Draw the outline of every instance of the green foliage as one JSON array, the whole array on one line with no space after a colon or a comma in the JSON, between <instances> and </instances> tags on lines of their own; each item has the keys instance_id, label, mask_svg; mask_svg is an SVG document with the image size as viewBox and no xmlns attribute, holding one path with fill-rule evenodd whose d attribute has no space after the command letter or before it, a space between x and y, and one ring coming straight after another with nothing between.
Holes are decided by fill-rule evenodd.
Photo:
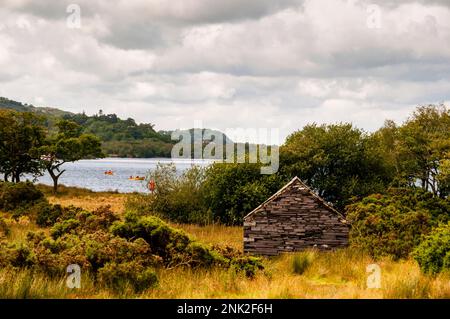
<instances>
[{"instance_id":1,"label":"green foliage","mask_svg":"<svg viewBox=\"0 0 450 319\"><path fill-rule=\"evenodd\" d=\"M383 155L384 160L388 162L393 169L392 174L396 186L407 186L412 187L419 185L423 189L443 198L449 194L448 179L448 164L447 162L450 158L450 112L445 105L429 105L418 107L413 114L402 126L398 127L391 122L387 122L384 127L374 134L378 139L378 148Z\"/></svg>"},{"instance_id":2,"label":"green foliage","mask_svg":"<svg viewBox=\"0 0 450 319\"><path fill-rule=\"evenodd\" d=\"M208 209L212 212L214 221L229 225L240 225L244 216L264 201L281 187L285 181L281 176L275 174L271 175L262 175L260 171L261 164L238 163L234 164L216 163L207 168L204 186L204 194Z\"/></svg>"},{"instance_id":3,"label":"green foliage","mask_svg":"<svg viewBox=\"0 0 450 319\"><path fill-rule=\"evenodd\" d=\"M148 216L140 217L135 214L128 213L125 218L125 222L117 222L112 226L111 231L114 235L126 238L143 238L152 247L152 251L163 259L163 263L168 266L173 266L179 264L187 264L191 266L207 266L222 261L219 259L215 259L213 254L208 254L208 252L202 251L202 247L198 245L189 238L187 234L171 227L155 216ZM203 260L197 257L205 257Z\"/></svg>"},{"instance_id":4,"label":"green foliage","mask_svg":"<svg viewBox=\"0 0 450 319\"><path fill-rule=\"evenodd\" d=\"M280 159L281 173L289 177L298 176L311 187L316 190L319 195L339 208L343 208L355 196L364 196L376 192L382 191L390 181L390 176L379 153L374 151L369 135L349 124L318 125L314 124L306 126L301 130L290 135L280 150Z\"/></svg>"},{"instance_id":5,"label":"green foliage","mask_svg":"<svg viewBox=\"0 0 450 319\"><path fill-rule=\"evenodd\" d=\"M0 182L0 209L7 211L12 211L16 210L20 208L28 208L38 202L44 200L44 196L42 192L37 189L31 182L24 182L16 183Z\"/></svg>"},{"instance_id":6,"label":"green foliage","mask_svg":"<svg viewBox=\"0 0 450 319\"><path fill-rule=\"evenodd\" d=\"M31 113L27 113L3 110L0 110L0 171L4 176L5 181L10 180L14 182L19 182L22 174L30 174L34 176L39 175L42 169L39 159L38 149L42 146L45 137L45 133L43 125L43 119Z\"/></svg>"},{"instance_id":7,"label":"green foliage","mask_svg":"<svg viewBox=\"0 0 450 319\"><path fill-rule=\"evenodd\" d=\"M50 232L51 236L55 239L56 239L62 236L62 235L70 233L76 230L80 225L80 221L76 219L68 219L57 223L53 226Z\"/></svg>"},{"instance_id":8,"label":"green foliage","mask_svg":"<svg viewBox=\"0 0 450 319\"><path fill-rule=\"evenodd\" d=\"M102 149L105 153L123 157L170 157L172 145L170 135L162 133L156 132L153 124L145 124L147 123L137 124L134 119L129 118L125 120L118 118L116 114L103 114L100 110L99 114L88 116L84 113L78 114L67 114L62 117L65 119L77 123L82 129L83 133L96 135L103 143Z\"/></svg>"},{"instance_id":9,"label":"green foliage","mask_svg":"<svg viewBox=\"0 0 450 319\"><path fill-rule=\"evenodd\" d=\"M437 198L420 189L392 189L385 195L377 194L371 195L356 203L346 207L347 219L351 224L350 239L351 244L362 249L375 257L388 256L395 258L407 257L420 242L422 234L427 234L438 221L445 221L449 219L449 201Z\"/></svg>"},{"instance_id":10,"label":"green foliage","mask_svg":"<svg viewBox=\"0 0 450 319\"><path fill-rule=\"evenodd\" d=\"M36 220L36 224L42 227L45 227L54 225L59 217L63 215L65 210L68 208L64 208L59 205L52 205L45 201L42 201L35 205L32 210L35 212Z\"/></svg>"},{"instance_id":11,"label":"green foliage","mask_svg":"<svg viewBox=\"0 0 450 319\"><path fill-rule=\"evenodd\" d=\"M158 164L157 168L149 173L148 179L156 181L156 189L154 194L146 195L136 195L129 198L126 204L127 209L135 212L151 214L177 222L186 223L206 224L216 222L232 225L241 225L243 217L276 191L282 184L282 179L277 175L260 175L260 164L224 164L214 163L206 169L198 166L194 166L178 175L174 164Z\"/></svg>"},{"instance_id":12,"label":"green foliage","mask_svg":"<svg viewBox=\"0 0 450 319\"><path fill-rule=\"evenodd\" d=\"M243 271L249 276L253 276L257 270L263 268L259 258L253 258L244 256L231 248L225 249L220 249L216 247L210 247L190 239L189 236L182 231L172 228L155 216L140 216L129 212L125 217L125 221L114 223L110 231L115 235L125 238L143 238L150 246L153 253L161 257L162 263L167 267L185 266L194 267L210 267L214 266L229 267L238 271Z\"/></svg>"},{"instance_id":13,"label":"green foliage","mask_svg":"<svg viewBox=\"0 0 450 319\"><path fill-rule=\"evenodd\" d=\"M59 169L65 162L73 162L81 159L102 157L103 155L101 151L101 142L96 136L89 134L82 134L82 129L77 123L66 120L62 120L57 123L58 133L54 136L49 136L46 141L46 144L39 149L39 153L42 154L42 162L45 168L53 180L54 184L54 192L57 192L59 178L65 171Z\"/></svg>"},{"instance_id":14,"label":"green foliage","mask_svg":"<svg viewBox=\"0 0 450 319\"><path fill-rule=\"evenodd\" d=\"M205 178L205 169L198 166L194 166L178 175L174 164L158 164L155 170L149 172L148 180L154 180L156 185L155 193L148 196L146 200L141 205L141 209L151 202L150 211L154 214L173 221L184 223L191 223L206 224L212 222L212 218L205 203L203 191L203 185Z\"/></svg>"},{"instance_id":15,"label":"green foliage","mask_svg":"<svg viewBox=\"0 0 450 319\"><path fill-rule=\"evenodd\" d=\"M130 285L136 293L138 293L156 286L158 282L158 278L153 268L145 267L141 264L132 260L131 262L122 263L118 264L113 262L107 264L98 271L98 282L104 286L109 287L118 292L123 292Z\"/></svg>"},{"instance_id":16,"label":"green foliage","mask_svg":"<svg viewBox=\"0 0 450 319\"><path fill-rule=\"evenodd\" d=\"M435 228L431 233L426 236L422 242L414 251L413 256L419 264L424 273L438 273L444 271L450 271L450 223L447 223Z\"/></svg>"}]
</instances>

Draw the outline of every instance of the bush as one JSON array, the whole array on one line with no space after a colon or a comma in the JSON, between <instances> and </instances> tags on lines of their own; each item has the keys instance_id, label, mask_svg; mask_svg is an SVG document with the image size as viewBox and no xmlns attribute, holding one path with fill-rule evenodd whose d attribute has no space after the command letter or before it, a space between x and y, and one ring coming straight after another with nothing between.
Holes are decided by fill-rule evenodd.
<instances>
[{"instance_id":1,"label":"bush","mask_svg":"<svg viewBox=\"0 0 450 319\"><path fill-rule=\"evenodd\" d=\"M13 211L20 208L26 208L44 199L44 194L40 191L30 182L10 183L4 182L0 184L0 209L7 211Z\"/></svg>"},{"instance_id":2,"label":"bush","mask_svg":"<svg viewBox=\"0 0 450 319\"><path fill-rule=\"evenodd\" d=\"M167 267L185 266L194 267L210 267L215 266L230 267L235 269L244 271L249 276L254 275L257 270L263 268L260 258L246 257L237 251L230 248L219 249L217 246L206 246L189 238L189 236L182 231L171 227L157 217L151 216L140 216L129 212L125 217L125 221L121 222L116 222L111 228L111 232L115 235L129 239L136 238L142 238L148 243L152 251L162 258L162 263Z\"/></svg>"},{"instance_id":3,"label":"bush","mask_svg":"<svg viewBox=\"0 0 450 319\"><path fill-rule=\"evenodd\" d=\"M208 167L205 174L204 191L205 200L215 222L219 222L228 225L242 225L243 217L263 202L274 193L284 184L285 180L277 174L267 175L260 174L261 164L253 163L238 163L234 164L224 163L215 163Z\"/></svg>"},{"instance_id":4,"label":"bush","mask_svg":"<svg viewBox=\"0 0 450 319\"><path fill-rule=\"evenodd\" d=\"M126 204L126 210L140 214L149 214L180 223L208 224L213 222L217 222L229 225L241 225L245 215L260 204L279 189L283 181L279 175L261 175L261 164L234 164L216 163L206 168L194 166L178 175L174 164L165 165L159 164L155 170L151 171L148 177L156 182L156 189L154 194L146 195L136 195L129 198Z\"/></svg>"},{"instance_id":5,"label":"bush","mask_svg":"<svg viewBox=\"0 0 450 319\"><path fill-rule=\"evenodd\" d=\"M54 225L59 217L63 214L63 208L59 205L52 205L47 202L41 202L36 205L35 205L32 210L37 213L35 213L36 217L36 224L42 227L45 227Z\"/></svg>"},{"instance_id":6,"label":"bush","mask_svg":"<svg viewBox=\"0 0 450 319\"><path fill-rule=\"evenodd\" d=\"M67 219L55 224L50 231L51 236L55 239L62 236L62 235L67 234L77 229L80 225L80 221L76 219Z\"/></svg>"},{"instance_id":7,"label":"bush","mask_svg":"<svg viewBox=\"0 0 450 319\"><path fill-rule=\"evenodd\" d=\"M98 271L98 279L99 283L116 291L123 292L127 286L131 286L136 294L145 290L156 286L158 282L158 278L155 272L152 268L147 268L134 261L123 263L118 264L113 262L107 264Z\"/></svg>"},{"instance_id":8,"label":"bush","mask_svg":"<svg viewBox=\"0 0 450 319\"><path fill-rule=\"evenodd\" d=\"M450 270L450 223L440 226L434 229L429 235L425 237L421 244L415 249L413 255L415 259L419 264L423 272L428 273L438 273L446 270Z\"/></svg>"},{"instance_id":9,"label":"bush","mask_svg":"<svg viewBox=\"0 0 450 319\"><path fill-rule=\"evenodd\" d=\"M411 190L391 190L389 194L383 195L377 194L369 196L357 203L347 206L346 210L347 214L347 220L351 223L350 238L351 245L369 253L372 257L390 256L396 259L408 257L414 248L420 243L422 235L428 233L437 222L436 219L445 219L447 215L445 212L434 211L435 218L430 212L427 207L419 198L422 191ZM435 199L436 203L440 199Z\"/></svg>"},{"instance_id":10,"label":"bush","mask_svg":"<svg viewBox=\"0 0 450 319\"><path fill-rule=\"evenodd\" d=\"M176 168L174 164L158 164L155 170L150 172L148 178L155 181L156 186L155 193L145 196L140 195L131 198L127 203L127 209L140 213L145 212L177 222L182 223L188 223L207 224L213 221L204 200L203 189L203 184L205 177L205 169L198 166L193 166L189 169L184 171L181 175L177 174Z\"/></svg>"}]
</instances>

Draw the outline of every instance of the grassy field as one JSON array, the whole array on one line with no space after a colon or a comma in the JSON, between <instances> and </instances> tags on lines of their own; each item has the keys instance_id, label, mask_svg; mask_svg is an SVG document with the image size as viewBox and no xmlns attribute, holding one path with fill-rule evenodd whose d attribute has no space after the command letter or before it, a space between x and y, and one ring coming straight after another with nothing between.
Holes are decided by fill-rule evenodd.
<instances>
[{"instance_id":1,"label":"grassy field","mask_svg":"<svg viewBox=\"0 0 450 319\"><path fill-rule=\"evenodd\" d=\"M157 287L138 294L133 293L131 289L126 289L119 294L95 285L94 281L86 275L82 276L81 289L70 289L66 287L65 278L50 278L44 274L23 270L19 272L0 268L0 298L450 298L450 275L428 276L421 273L414 260L394 261L388 259L375 261L357 251L348 248L332 252L321 252L311 251L286 255L264 260L265 269L254 278L247 278L232 271L222 269L194 270L183 268L158 270L159 283ZM57 197L47 193L49 200L53 203L78 206L88 209L93 209L109 203L115 212L121 213L127 195L112 193L97 193L76 189L64 189ZM193 237L203 242L213 244L226 244L242 250L242 229L238 227L229 227L217 225L202 226L179 224L171 224L183 229ZM28 231L38 229L35 225L25 218L18 221L9 220L11 231L10 238L16 240L23 240ZM365 268L374 262L381 267L381 289L368 289L366 283L368 275ZM0 214L7 218L7 214Z\"/></svg>"}]
</instances>

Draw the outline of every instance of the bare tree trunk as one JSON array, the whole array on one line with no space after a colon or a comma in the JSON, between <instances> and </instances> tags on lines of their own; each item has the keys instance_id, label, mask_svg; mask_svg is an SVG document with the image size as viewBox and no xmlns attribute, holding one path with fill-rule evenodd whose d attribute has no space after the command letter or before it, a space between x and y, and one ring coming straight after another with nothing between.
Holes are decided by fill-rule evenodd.
<instances>
[{"instance_id":1,"label":"bare tree trunk","mask_svg":"<svg viewBox=\"0 0 450 319\"><path fill-rule=\"evenodd\" d=\"M47 170L53 181L53 191L56 195L58 188L58 180L61 175L66 171L64 170L61 171L57 174L55 174L52 168L47 167Z\"/></svg>"},{"instance_id":2,"label":"bare tree trunk","mask_svg":"<svg viewBox=\"0 0 450 319\"><path fill-rule=\"evenodd\" d=\"M51 177L53 181L53 193L57 193L58 184L58 180L59 176L55 174L54 173L51 169L48 168L47 171L48 169L49 174Z\"/></svg>"}]
</instances>

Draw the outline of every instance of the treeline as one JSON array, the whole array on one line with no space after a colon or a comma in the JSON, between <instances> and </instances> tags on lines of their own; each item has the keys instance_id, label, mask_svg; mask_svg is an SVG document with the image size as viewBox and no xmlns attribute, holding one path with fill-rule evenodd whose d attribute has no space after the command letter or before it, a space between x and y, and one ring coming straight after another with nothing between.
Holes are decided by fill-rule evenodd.
<instances>
[{"instance_id":1,"label":"treeline","mask_svg":"<svg viewBox=\"0 0 450 319\"><path fill-rule=\"evenodd\" d=\"M49 134L57 134L58 130L57 123L62 119L77 123L81 129L82 134L92 134L98 137L102 143L102 149L105 155L125 157L170 157L172 147L175 142L171 141L171 137L170 132L160 131L156 131L153 124L145 123L137 124L133 118L121 119L115 114L104 114L102 110L91 116L86 115L84 112L76 114L59 110L55 108L46 108L36 107L0 97L0 109L7 109L22 112L30 112L43 118L42 122Z\"/></svg>"},{"instance_id":2,"label":"treeline","mask_svg":"<svg viewBox=\"0 0 450 319\"><path fill-rule=\"evenodd\" d=\"M424 236L431 234L442 241L442 237L433 233L438 229L446 229L450 216L450 111L443 105L430 105L420 107L400 126L389 120L376 132L368 133L347 123L324 125L311 124L290 135L280 149L280 166L277 174L261 175L260 170L261 164L234 164L216 163L207 168L194 167L178 176L173 166L160 166L151 172L149 178L156 181L156 190L154 194L131 198L127 204L130 210L151 213L177 222L201 224L215 222L231 225L241 225L244 216L275 192L294 176L298 176L326 200L346 215L352 225L351 244L377 257L387 255L397 258L407 257L422 244ZM416 254L420 260L434 260L423 256L436 254L422 247ZM448 253L448 265L450 269L450 239L447 234L447 248L443 250L444 255ZM440 255L440 264L428 267L435 269L444 266Z\"/></svg>"}]
</instances>

